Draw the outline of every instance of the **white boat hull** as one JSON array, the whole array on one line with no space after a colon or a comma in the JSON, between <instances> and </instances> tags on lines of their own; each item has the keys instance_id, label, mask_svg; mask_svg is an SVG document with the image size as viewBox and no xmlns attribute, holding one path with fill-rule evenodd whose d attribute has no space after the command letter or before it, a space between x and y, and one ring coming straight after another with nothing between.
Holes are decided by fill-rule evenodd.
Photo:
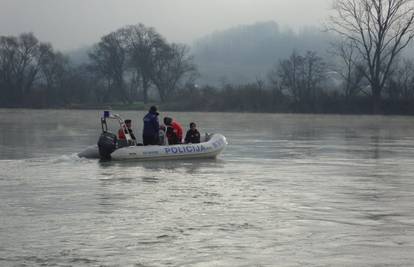
<instances>
[{"instance_id":1,"label":"white boat hull","mask_svg":"<svg viewBox=\"0 0 414 267\"><path fill-rule=\"evenodd\" d=\"M227 140L222 134L215 134L206 142L195 144L184 144L165 146L135 146L123 147L116 150L111 154L111 160L154 160L177 159L202 158L214 158L224 150L227 145ZM78 154L79 157L92 158L99 158L99 151L97 146L91 146L84 151Z\"/></svg>"}]
</instances>

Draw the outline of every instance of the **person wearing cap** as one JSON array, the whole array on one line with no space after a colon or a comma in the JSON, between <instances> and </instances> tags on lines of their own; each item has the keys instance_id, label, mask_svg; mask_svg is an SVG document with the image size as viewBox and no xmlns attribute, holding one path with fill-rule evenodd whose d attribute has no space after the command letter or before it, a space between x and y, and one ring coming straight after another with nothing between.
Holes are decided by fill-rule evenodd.
<instances>
[{"instance_id":1,"label":"person wearing cap","mask_svg":"<svg viewBox=\"0 0 414 267\"><path fill-rule=\"evenodd\" d=\"M158 142L159 136L159 129L160 129L158 116L159 114L157 110L156 106L151 106L148 113L144 116L143 121L143 144L146 145L158 145L159 141Z\"/></svg>"},{"instance_id":2,"label":"person wearing cap","mask_svg":"<svg viewBox=\"0 0 414 267\"><path fill-rule=\"evenodd\" d=\"M182 143L183 133L183 129L181 125L176 121L169 117L164 117L164 123L167 129L166 134L168 141L168 143L169 145L180 144Z\"/></svg>"},{"instance_id":3,"label":"person wearing cap","mask_svg":"<svg viewBox=\"0 0 414 267\"><path fill-rule=\"evenodd\" d=\"M126 138L127 137L124 135L129 133L132 140L136 141L136 138L131 128L131 120L129 119L127 119L124 121L125 125L124 127L118 130L118 139L121 140L126 140Z\"/></svg>"}]
</instances>

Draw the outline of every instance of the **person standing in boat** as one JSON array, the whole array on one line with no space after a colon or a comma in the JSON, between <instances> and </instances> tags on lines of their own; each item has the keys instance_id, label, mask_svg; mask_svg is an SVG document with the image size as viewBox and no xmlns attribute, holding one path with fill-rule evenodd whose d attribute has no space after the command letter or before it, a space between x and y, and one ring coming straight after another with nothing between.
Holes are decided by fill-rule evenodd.
<instances>
[{"instance_id":1,"label":"person standing in boat","mask_svg":"<svg viewBox=\"0 0 414 267\"><path fill-rule=\"evenodd\" d=\"M195 144L196 143L200 143L200 134L196 127L196 124L193 122L191 122L189 126L190 126L190 128L187 132L185 138L185 143L191 143Z\"/></svg>"},{"instance_id":2,"label":"person standing in boat","mask_svg":"<svg viewBox=\"0 0 414 267\"><path fill-rule=\"evenodd\" d=\"M180 144L182 143L183 133L183 129L181 125L176 121L169 117L164 117L164 123L166 127L166 136L168 140L168 143L169 145Z\"/></svg>"},{"instance_id":3,"label":"person standing in boat","mask_svg":"<svg viewBox=\"0 0 414 267\"><path fill-rule=\"evenodd\" d=\"M151 106L148 113L147 113L143 119L143 144L146 145L158 145L159 141L159 129L160 129L158 116L159 116L156 106Z\"/></svg>"}]
</instances>

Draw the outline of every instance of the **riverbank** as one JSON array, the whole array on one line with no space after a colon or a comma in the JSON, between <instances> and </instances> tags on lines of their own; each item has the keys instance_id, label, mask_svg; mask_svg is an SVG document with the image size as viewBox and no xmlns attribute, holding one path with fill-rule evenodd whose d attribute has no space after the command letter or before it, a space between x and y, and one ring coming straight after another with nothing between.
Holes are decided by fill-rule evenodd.
<instances>
[{"instance_id":1,"label":"riverbank","mask_svg":"<svg viewBox=\"0 0 414 267\"><path fill-rule=\"evenodd\" d=\"M99 104L95 103L70 104L59 106L0 106L0 108L19 109L57 109L80 110L129 110L144 111L148 110L150 106L155 105L160 110L164 110L182 112L209 112L240 113L289 114L321 114L344 115L389 115L414 116L414 107L408 102L397 103L390 101L384 101L382 107L382 111L376 114L373 113L368 102L364 103L362 102L357 106L349 106L342 102L332 103L322 107L317 107L310 109L302 109L298 108L293 105L269 106L265 106L255 105L251 106L235 105L222 105L222 103L209 102L205 104L201 103L195 104L190 101L173 101L164 103L154 102L146 103L142 102L126 103L103 103Z\"/></svg>"}]
</instances>

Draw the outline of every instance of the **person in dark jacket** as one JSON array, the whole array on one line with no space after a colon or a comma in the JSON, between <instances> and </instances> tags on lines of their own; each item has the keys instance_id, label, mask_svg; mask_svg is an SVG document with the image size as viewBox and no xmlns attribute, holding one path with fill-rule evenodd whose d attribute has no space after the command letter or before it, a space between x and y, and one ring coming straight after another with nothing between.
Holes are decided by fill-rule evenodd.
<instances>
[{"instance_id":1,"label":"person in dark jacket","mask_svg":"<svg viewBox=\"0 0 414 267\"><path fill-rule=\"evenodd\" d=\"M190 123L190 128L187 132L185 138L185 143L200 143L200 134L198 130L196 128L196 124L193 122Z\"/></svg>"},{"instance_id":2,"label":"person in dark jacket","mask_svg":"<svg viewBox=\"0 0 414 267\"><path fill-rule=\"evenodd\" d=\"M148 113L147 113L143 119L143 141L144 145L158 145L159 141L158 139L159 137L159 129L160 129L158 116L159 114L156 107L155 106L151 106Z\"/></svg>"}]
</instances>

